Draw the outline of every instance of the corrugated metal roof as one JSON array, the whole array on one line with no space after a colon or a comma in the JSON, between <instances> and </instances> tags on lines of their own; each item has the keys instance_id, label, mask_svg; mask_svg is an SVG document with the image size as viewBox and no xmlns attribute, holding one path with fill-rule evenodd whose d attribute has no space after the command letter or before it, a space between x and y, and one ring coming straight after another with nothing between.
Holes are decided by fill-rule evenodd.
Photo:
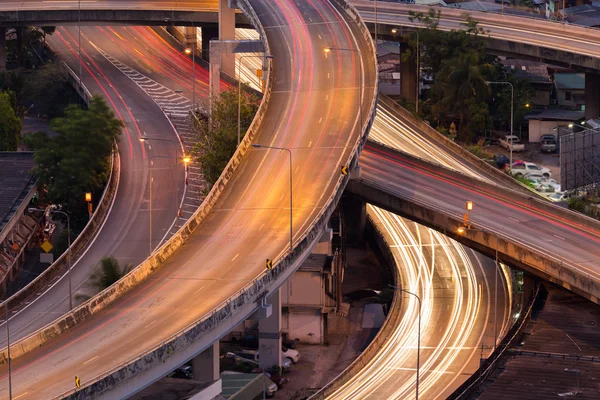
<instances>
[{"instance_id":1,"label":"corrugated metal roof","mask_svg":"<svg viewBox=\"0 0 600 400\"><path fill-rule=\"evenodd\" d=\"M554 76L554 81L557 89L561 89L568 90L568 89L575 90L585 90L585 74L581 73L556 73Z\"/></svg>"}]
</instances>

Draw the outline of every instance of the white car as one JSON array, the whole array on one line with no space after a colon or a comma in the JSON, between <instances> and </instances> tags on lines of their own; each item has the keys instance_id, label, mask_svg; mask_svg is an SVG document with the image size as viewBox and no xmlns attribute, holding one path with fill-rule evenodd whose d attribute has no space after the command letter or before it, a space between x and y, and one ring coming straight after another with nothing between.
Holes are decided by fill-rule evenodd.
<instances>
[{"instance_id":1,"label":"white car","mask_svg":"<svg viewBox=\"0 0 600 400\"><path fill-rule=\"evenodd\" d=\"M300 355L298 351L293 349L289 349L284 347L282 349L282 357L286 357L292 360L293 363L297 363L300 359Z\"/></svg>"},{"instance_id":2,"label":"white car","mask_svg":"<svg viewBox=\"0 0 600 400\"><path fill-rule=\"evenodd\" d=\"M536 173L548 178L552 176L550 169L543 167L541 167L533 163L527 162L520 162L516 163L513 163L511 171L513 175L517 176L522 175L520 176L525 176L528 174L532 174Z\"/></svg>"},{"instance_id":3,"label":"white car","mask_svg":"<svg viewBox=\"0 0 600 400\"><path fill-rule=\"evenodd\" d=\"M569 198L567 198L565 193L563 192L557 192L550 194L548 197L551 201L556 202L566 201Z\"/></svg>"}]
</instances>

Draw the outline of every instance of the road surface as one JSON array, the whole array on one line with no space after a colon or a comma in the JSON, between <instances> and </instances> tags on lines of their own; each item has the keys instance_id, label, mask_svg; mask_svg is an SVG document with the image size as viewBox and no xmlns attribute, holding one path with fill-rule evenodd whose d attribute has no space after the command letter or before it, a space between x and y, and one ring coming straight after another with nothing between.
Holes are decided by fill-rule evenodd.
<instances>
[{"instance_id":1,"label":"road surface","mask_svg":"<svg viewBox=\"0 0 600 400\"><path fill-rule=\"evenodd\" d=\"M181 248L152 276L123 297L69 332L13 362L12 378L13 396L22 399L52 398L72 388L74 371L80 376L84 385L95 377L133 358L201 318L263 271L265 258L276 259L287 251L289 226L287 158L285 152L253 150L246 156L210 214ZM268 145L294 148L294 233L297 238L307 229L331 195L339 176L341 164L347 160L359 137L359 94L368 105L374 97L374 68L354 51L333 51L327 54L322 50L326 47L355 50L366 46L354 25L348 23L328 1L316 0L298 5L290 0L251 0L266 29L272 53L276 56L273 92L269 109L255 141ZM7 396L7 370L2 368L0 396ZM364 67L364 87L360 87L361 62ZM366 106L363 122L368 119Z\"/></svg>"}]
</instances>

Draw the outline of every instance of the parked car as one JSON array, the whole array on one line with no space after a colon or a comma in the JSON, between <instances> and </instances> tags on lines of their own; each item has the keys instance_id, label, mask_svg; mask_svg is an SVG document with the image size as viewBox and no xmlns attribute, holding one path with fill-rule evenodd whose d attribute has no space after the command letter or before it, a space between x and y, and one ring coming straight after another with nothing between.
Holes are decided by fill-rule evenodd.
<instances>
[{"instance_id":1,"label":"parked car","mask_svg":"<svg viewBox=\"0 0 600 400\"><path fill-rule=\"evenodd\" d=\"M170 374L168 376L172 378L179 379L184 379L189 380L193 378L192 369L192 367L188 365L185 365L179 368L178 368Z\"/></svg>"},{"instance_id":2,"label":"parked car","mask_svg":"<svg viewBox=\"0 0 600 400\"><path fill-rule=\"evenodd\" d=\"M514 135L506 135L504 138L500 139L500 145L508 150L512 149L513 152L521 152L525 150L525 144L521 143L518 137Z\"/></svg>"},{"instance_id":3,"label":"parked car","mask_svg":"<svg viewBox=\"0 0 600 400\"><path fill-rule=\"evenodd\" d=\"M555 136L550 134L545 134L547 135L542 135L540 139L541 147L541 152L556 152L557 148L557 142Z\"/></svg>"},{"instance_id":4,"label":"parked car","mask_svg":"<svg viewBox=\"0 0 600 400\"><path fill-rule=\"evenodd\" d=\"M268 372L264 374L272 381L276 384L279 389L280 389L286 384L289 382L289 379L279 374L272 374Z\"/></svg>"},{"instance_id":5,"label":"parked car","mask_svg":"<svg viewBox=\"0 0 600 400\"><path fill-rule=\"evenodd\" d=\"M521 161L513 163L511 170L513 175L518 176L524 176L528 174L539 174L547 178L551 177L551 172L549 168L541 167L533 163Z\"/></svg>"},{"instance_id":6,"label":"parked car","mask_svg":"<svg viewBox=\"0 0 600 400\"><path fill-rule=\"evenodd\" d=\"M256 350L244 350L240 351L231 353L227 353L227 356L230 357L249 360L255 363L260 365L259 362L259 352ZM282 363L281 368L286 372L291 371L293 363L292 359L284 355L282 358ZM287 350L292 351L298 353L294 350ZM297 354L298 360L299 358L299 354Z\"/></svg>"},{"instance_id":7,"label":"parked car","mask_svg":"<svg viewBox=\"0 0 600 400\"><path fill-rule=\"evenodd\" d=\"M560 202L569 200L568 199L568 198L564 192L557 192L550 194L548 197L551 201L556 202Z\"/></svg>"},{"instance_id":8,"label":"parked car","mask_svg":"<svg viewBox=\"0 0 600 400\"><path fill-rule=\"evenodd\" d=\"M282 346L282 356L290 359L294 362L292 363L297 363L300 359L300 355L298 351L297 350L289 349L284 346L283 348Z\"/></svg>"}]
</instances>

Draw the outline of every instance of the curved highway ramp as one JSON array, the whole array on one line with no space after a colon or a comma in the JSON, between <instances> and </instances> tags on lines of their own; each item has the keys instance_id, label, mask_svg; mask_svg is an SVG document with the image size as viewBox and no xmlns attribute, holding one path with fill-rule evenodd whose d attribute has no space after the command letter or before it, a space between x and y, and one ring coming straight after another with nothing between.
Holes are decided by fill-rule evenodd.
<instances>
[{"instance_id":1,"label":"curved highway ramp","mask_svg":"<svg viewBox=\"0 0 600 400\"><path fill-rule=\"evenodd\" d=\"M223 176L224 181L217 183L205 206L196 213L189 227L162 248L146 268L152 271L164 253L170 253L176 244L182 244L152 275L110 304L102 304L103 300L116 295L114 288L66 317L63 321L13 346L12 379L13 398L26 399L50 398L71 395L75 398L122 398L142 388L201 351L233 325L253 311L261 297L281 284L309 252L312 244L317 240L348 178L340 173L341 166L355 163L373 115L376 97L374 52L369 36L343 7L345 3L316 0L298 4L290 0L249 0L240 5L256 24L262 24L270 53L276 57L271 73L270 100L263 107L249 134ZM294 252L289 254L288 159L284 152L251 150L249 140L266 145L293 149L293 204ZM266 258L281 260L273 271L264 274ZM7 369L3 364L3 385L0 395L7 396ZM75 375L79 376L83 387L80 391L73 390ZM201 224L181 243L198 220ZM358 112L361 97L364 105L362 117ZM329 55L322 50L326 47L333 48ZM72 327L59 334L67 325Z\"/></svg>"}]
</instances>

